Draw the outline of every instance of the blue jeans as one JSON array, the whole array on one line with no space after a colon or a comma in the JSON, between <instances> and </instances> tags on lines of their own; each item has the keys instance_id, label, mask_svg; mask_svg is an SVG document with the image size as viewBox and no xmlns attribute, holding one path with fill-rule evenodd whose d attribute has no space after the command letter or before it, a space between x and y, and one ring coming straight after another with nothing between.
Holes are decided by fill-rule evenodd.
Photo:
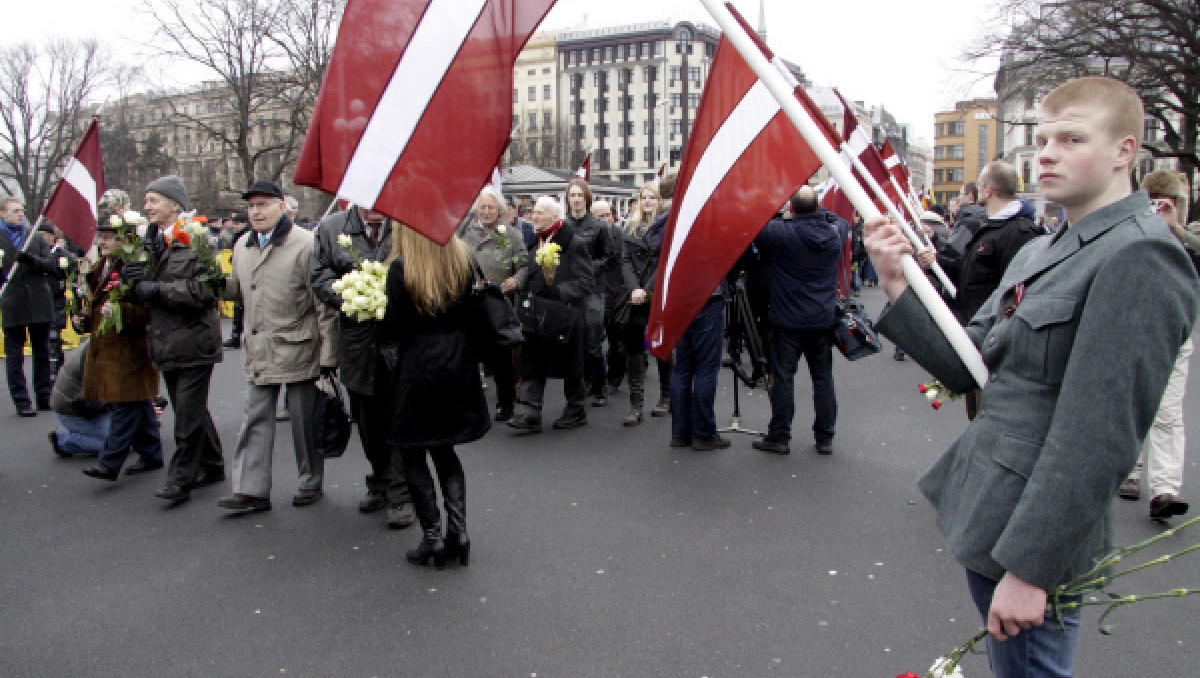
<instances>
[{"instance_id":1,"label":"blue jeans","mask_svg":"<svg viewBox=\"0 0 1200 678\"><path fill-rule=\"evenodd\" d=\"M108 436L99 457L100 463L107 468L119 471L131 449L144 459L162 462L163 457L159 426L151 401L113 403L111 411L111 422Z\"/></svg>"},{"instance_id":2,"label":"blue jeans","mask_svg":"<svg viewBox=\"0 0 1200 678\"><path fill-rule=\"evenodd\" d=\"M828 330L810 330L790 329L775 325L770 338L770 360L772 383L768 392L772 413L766 438L771 442L786 443L790 442L792 424L795 411L795 377L800 356L806 359L813 386L812 393L815 418L813 428L816 443L828 443L834 439L837 410L833 376L832 332Z\"/></svg>"},{"instance_id":3,"label":"blue jeans","mask_svg":"<svg viewBox=\"0 0 1200 678\"><path fill-rule=\"evenodd\" d=\"M672 423L672 437L690 440L710 440L718 436L714 412L717 382L721 364L721 353L724 331L724 311L722 297L712 297L700 310L675 348L675 364L671 376L670 396Z\"/></svg>"},{"instance_id":4,"label":"blue jeans","mask_svg":"<svg viewBox=\"0 0 1200 678\"><path fill-rule=\"evenodd\" d=\"M1073 676L1073 659L1078 637L1080 613L1077 608L1063 614L1061 621L1063 628L1058 627L1060 622L1048 613L1042 625L1025 630L1003 642L996 641L990 635L986 639L990 666L996 678L1069 678ZM988 613L997 582L967 569L968 586L975 604L986 625Z\"/></svg>"},{"instance_id":5,"label":"blue jeans","mask_svg":"<svg viewBox=\"0 0 1200 678\"><path fill-rule=\"evenodd\" d=\"M111 413L106 411L91 418L74 415L58 413L56 415L62 426L54 432L60 449L70 454L85 456L97 456L102 450L110 429Z\"/></svg>"}]
</instances>

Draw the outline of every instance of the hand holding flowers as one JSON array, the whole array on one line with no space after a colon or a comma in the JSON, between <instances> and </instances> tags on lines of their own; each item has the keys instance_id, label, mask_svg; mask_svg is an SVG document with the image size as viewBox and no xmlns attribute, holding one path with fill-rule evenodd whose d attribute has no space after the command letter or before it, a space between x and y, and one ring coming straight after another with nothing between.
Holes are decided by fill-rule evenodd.
<instances>
[{"instance_id":1,"label":"hand holding flowers","mask_svg":"<svg viewBox=\"0 0 1200 678\"><path fill-rule=\"evenodd\" d=\"M352 246L352 241L348 235L342 233L337 239L339 246L350 251L356 262L356 268L332 283L333 290L342 296L342 312L360 322L385 319L387 305L386 290L388 266L381 262L360 259Z\"/></svg>"},{"instance_id":2,"label":"hand holding flowers","mask_svg":"<svg viewBox=\"0 0 1200 678\"><path fill-rule=\"evenodd\" d=\"M554 278L555 272L561 261L560 253L562 248L559 244L552 242L547 242L538 248L535 254L535 262L542 268L547 284L554 284Z\"/></svg>"}]
</instances>

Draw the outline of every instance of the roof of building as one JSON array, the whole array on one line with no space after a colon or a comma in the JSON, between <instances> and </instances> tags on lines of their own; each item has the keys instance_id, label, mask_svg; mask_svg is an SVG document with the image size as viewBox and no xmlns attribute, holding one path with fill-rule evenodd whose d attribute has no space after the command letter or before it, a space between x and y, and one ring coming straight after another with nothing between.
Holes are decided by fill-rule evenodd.
<instances>
[{"instance_id":1,"label":"roof of building","mask_svg":"<svg viewBox=\"0 0 1200 678\"><path fill-rule=\"evenodd\" d=\"M663 20L631 24L565 31L559 34L558 39L559 44L575 41L587 41L610 37L617 37L644 34L671 32L679 23L687 23L691 25L699 32L707 35L715 39L719 37L720 33L717 29L699 22L684 19L679 21Z\"/></svg>"},{"instance_id":2,"label":"roof of building","mask_svg":"<svg viewBox=\"0 0 1200 678\"><path fill-rule=\"evenodd\" d=\"M575 177L575 170L558 168L543 168L530 165L514 165L503 169L501 173L502 182L506 186L519 184L526 185L533 184L564 185ZM593 175L588 185L594 189L607 189L611 191L632 192L635 188L618 182L612 181Z\"/></svg>"}]
</instances>

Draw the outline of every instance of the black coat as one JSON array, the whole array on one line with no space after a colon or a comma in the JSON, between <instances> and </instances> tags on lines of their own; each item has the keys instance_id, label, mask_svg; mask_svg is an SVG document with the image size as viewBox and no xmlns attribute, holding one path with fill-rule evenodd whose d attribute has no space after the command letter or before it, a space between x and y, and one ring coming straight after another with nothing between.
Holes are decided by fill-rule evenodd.
<instances>
[{"instance_id":1,"label":"black coat","mask_svg":"<svg viewBox=\"0 0 1200 678\"><path fill-rule=\"evenodd\" d=\"M530 273L527 291L535 296L565 303L576 310L576 316L569 340L565 345L535 337L528 337L522 352L522 361L548 361L550 374L557 376L575 376L583 373L584 315L588 296L595 288L594 271L590 254L585 245L570 225L564 223L551 240L562 248L560 255L560 264L555 271L554 284L547 284L543 271L536 261L536 254L539 244L536 240L530 252Z\"/></svg>"},{"instance_id":2,"label":"black coat","mask_svg":"<svg viewBox=\"0 0 1200 678\"><path fill-rule=\"evenodd\" d=\"M1042 233L1033 220L1026 216L1017 215L1003 220L986 219L968 243L952 279L957 286L957 296L949 305L962 325L966 325L996 289L1006 269L1017 253L1025 244Z\"/></svg>"},{"instance_id":3,"label":"black coat","mask_svg":"<svg viewBox=\"0 0 1200 678\"><path fill-rule=\"evenodd\" d=\"M330 307L341 310L342 296L333 290L332 283L355 268L355 262L349 251L337 244L337 237L343 233L350 237L354 248L362 258L374 261L385 261L391 249L392 221L385 220L374 247L367 239L364 225L355 208L336 213L322 220L315 231L311 284L316 297ZM343 313L340 317L339 369L342 382L349 391L365 395L374 395L374 376L376 369L376 321L359 322Z\"/></svg>"},{"instance_id":4,"label":"black coat","mask_svg":"<svg viewBox=\"0 0 1200 678\"><path fill-rule=\"evenodd\" d=\"M403 261L399 257L391 263L387 283L388 312L378 328L379 352L389 372L375 383L382 390L386 385L386 408L390 421L388 444L391 448L426 448L462 444L479 439L490 429L491 419L478 372L478 360L472 345L482 340L484 317L476 299L469 291L446 310L431 316L417 310L405 285Z\"/></svg>"},{"instance_id":5,"label":"black coat","mask_svg":"<svg viewBox=\"0 0 1200 678\"><path fill-rule=\"evenodd\" d=\"M32 263L21 263L17 266L17 256L21 249L9 237L5 230L0 227L0 251L5 252L1 269L5 279L11 277L0 301L0 319L5 327L27 326L34 324L52 324L54 320L54 301L49 278L65 279L65 274L57 265L56 259L51 252L52 246L26 224L27 238L32 238L26 251L36 260Z\"/></svg>"},{"instance_id":6,"label":"black coat","mask_svg":"<svg viewBox=\"0 0 1200 678\"><path fill-rule=\"evenodd\" d=\"M198 278L208 272L190 246L178 243L168 246L160 240L157 253L152 263L146 279L158 282L158 292L146 302L150 316L147 332L150 356L155 368L161 371L175 370L214 364L222 361L221 328L216 295L212 285Z\"/></svg>"},{"instance_id":7,"label":"black coat","mask_svg":"<svg viewBox=\"0 0 1200 678\"><path fill-rule=\"evenodd\" d=\"M644 290L647 295L646 303L633 306L630 317L630 323L645 324L648 320L650 302L656 281L660 248L653 247L647 238L649 230L644 228L638 236L626 230L623 237L622 268L624 286L627 292L639 288Z\"/></svg>"}]
</instances>

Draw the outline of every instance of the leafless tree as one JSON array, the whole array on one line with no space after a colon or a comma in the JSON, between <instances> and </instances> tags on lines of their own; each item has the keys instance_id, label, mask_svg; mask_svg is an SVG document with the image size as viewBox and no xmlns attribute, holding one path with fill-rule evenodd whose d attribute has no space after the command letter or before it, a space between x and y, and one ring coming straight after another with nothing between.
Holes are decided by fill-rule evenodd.
<instances>
[{"instance_id":1,"label":"leafless tree","mask_svg":"<svg viewBox=\"0 0 1200 678\"><path fill-rule=\"evenodd\" d=\"M1155 157L1178 159L1180 169L1190 177L1194 188L1200 155L1197 143L1200 132L1200 0L1077 0L1040 2L1036 0L1000 0L996 23L963 54L967 60L978 63L994 59L1001 60L995 86L1001 98L1033 92L1041 94L1068 78L1086 74L1110 75L1129 83L1142 98L1148 115L1162 132L1161 141L1150 141L1143 146ZM1192 218L1200 217L1200 206L1192 205Z\"/></svg>"},{"instance_id":2,"label":"leafless tree","mask_svg":"<svg viewBox=\"0 0 1200 678\"><path fill-rule=\"evenodd\" d=\"M96 41L52 40L39 47L27 42L0 48L0 182L23 198L30 213L40 212L51 190L65 158L71 155L86 126L86 107L89 101L104 84L107 76L107 60L104 52Z\"/></svg>"},{"instance_id":3,"label":"leafless tree","mask_svg":"<svg viewBox=\"0 0 1200 678\"><path fill-rule=\"evenodd\" d=\"M197 65L216 78L214 86L202 107L177 106L175 97L166 97L175 122L219 143L226 152L236 158L244 181L266 177L277 181L298 153L329 54L345 0L145 0L144 6L154 20L163 39L159 52L173 62Z\"/></svg>"}]
</instances>

